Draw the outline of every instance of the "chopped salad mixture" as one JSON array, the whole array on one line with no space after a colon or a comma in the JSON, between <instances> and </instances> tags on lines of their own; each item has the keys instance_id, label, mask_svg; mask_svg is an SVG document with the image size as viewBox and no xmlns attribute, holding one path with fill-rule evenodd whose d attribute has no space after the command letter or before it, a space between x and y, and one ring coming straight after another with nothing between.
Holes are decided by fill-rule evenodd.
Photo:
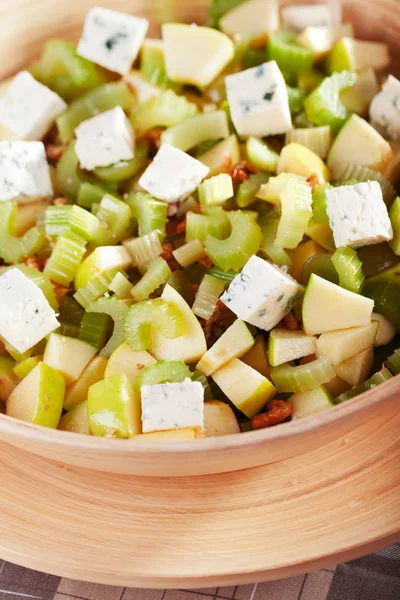
<instances>
[{"instance_id":1,"label":"chopped salad mixture","mask_svg":"<svg viewBox=\"0 0 400 600\"><path fill-rule=\"evenodd\" d=\"M43 426L86 434L143 440L186 440L263 428L315 414L385 382L400 372L400 200L395 189L400 177L400 81L390 74L390 60L386 44L355 39L352 24L342 24L338 3L280 7L274 0L213 0L209 9L209 26L167 22L162 27L162 39L146 38L149 23L145 19L99 7L89 11L77 46L56 38L47 42L39 59L0 87L0 404L7 415Z\"/></svg>"}]
</instances>

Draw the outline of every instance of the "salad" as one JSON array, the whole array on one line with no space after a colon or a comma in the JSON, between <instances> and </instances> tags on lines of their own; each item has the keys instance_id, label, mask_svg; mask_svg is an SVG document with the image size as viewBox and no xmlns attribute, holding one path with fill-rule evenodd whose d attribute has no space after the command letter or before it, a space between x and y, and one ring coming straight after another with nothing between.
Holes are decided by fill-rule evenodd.
<instances>
[{"instance_id":1,"label":"salad","mask_svg":"<svg viewBox=\"0 0 400 600\"><path fill-rule=\"evenodd\" d=\"M187 440L264 428L311 415L346 401L400 373L400 200L395 189L400 175L400 81L390 74L390 60L386 44L355 39L352 24L343 24L337 3L279 8L274 0L214 0L209 7L209 26L167 22L162 27L162 39L146 38L149 23L143 18L95 7L87 15L77 47L59 38L46 42L41 57L0 87L0 404L7 415L35 424L83 434L143 440Z\"/></svg>"}]
</instances>

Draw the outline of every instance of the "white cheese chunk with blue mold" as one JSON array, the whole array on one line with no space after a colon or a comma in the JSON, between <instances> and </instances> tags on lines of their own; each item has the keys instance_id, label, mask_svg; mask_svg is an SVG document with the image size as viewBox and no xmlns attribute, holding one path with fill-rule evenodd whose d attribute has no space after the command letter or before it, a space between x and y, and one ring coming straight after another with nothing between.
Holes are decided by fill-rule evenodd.
<instances>
[{"instance_id":1,"label":"white cheese chunk with blue mold","mask_svg":"<svg viewBox=\"0 0 400 600\"><path fill-rule=\"evenodd\" d=\"M35 284L18 269L14 268L5 272L0 278L0 336L11 346L20 353L24 353L53 331L59 327L55 312L50 306L41 289Z\"/></svg>"},{"instance_id":2,"label":"white cheese chunk with blue mold","mask_svg":"<svg viewBox=\"0 0 400 600\"><path fill-rule=\"evenodd\" d=\"M268 332L275 327L292 308L296 302L300 299L303 289L295 280L275 265L253 255L246 264L241 273L234 278L228 289L220 298L225 305L241 319Z\"/></svg>"},{"instance_id":3,"label":"white cheese chunk with blue mold","mask_svg":"<svg viewBox=\"0 0 400 600\"><path fill-rule=\"evenodd\" d=\"M10 83L4 96L0 97L0 124L13 133L21 140L39 140L44 137L57 117L67 108L67 103L54 92L34 79L28 71L21 71Z\"/></svg>"},{"instance_id":4,"label":"white cheese chunk with blue mold","mask_svg":"<svg viewBox=\"0 0 400 600\"><path fill-rule=\"evenodd\" d=\"M382 89L374 98L370 106L370 115L371 123L386 137L392 140L400 140L400 81L390 74L387 80L382 87Z\"/></svg>"},{"instance_id":5,"label":"white cheese chunk with blue mold","mask_svg":"<svg viewBox=\"0 0 400 600\"><path fill-rule=\"evenodd\" d=\"M331 27L340 26L342 19L340 2L332 1L318 4L306 5L293 5L283 7L281 11L284 29L289 29L301 32L307 27L312 26L322 26Z\"/></svg>"},{"instance_id":6,"label":"white cheese chunk with blue mold","mask_svg":"<svg viewBox=\"0 0 400 600\"><path fill-rule=\"evenodd\" d=\"M109 70L124 75L129 72L132 64L138 54L147 33L149 22L145 19L109 9L96 7L89 11L86 17L82 36L77 47L77 54Z\"/></svg>"},{"instance_id":7,"label":"white cheese chunk with blue mold","mask_svg":"<svg viewBox=\"0 0 400 600\"><path fill-rule=\"evenodd\" d=\"M44 146L42 142L36 141L0 141L0 201L4 201L14 199L22 203L27 203L38 199L52 196L53 192L49 169Z\"/></svg>"},{"instance_id":8,"label":"white cheese chunk with blue mold","mask_svg":"<svg viewBox=\"0 0 400 600\"><path fill-rule=\"evenodd\" d=\"M242 137L256 136L261 137L285 133L292 129L292 124L287 91L285 81L276 61L270 61L258 66L227 76L225 80L228 100L230 108L232 120L238 133Z\"/></svg>"},{"instance_id":9,"label":"white cheese chunk with blue mold","mask_svg":"<svg viewBox=\"0 0 400 600\"><path fill-rule=\"evenodd\" d=\"M82 169L91 170L97 167L108 166L124 160L129 160L134 157L135 141L134 133L129 121L121 107L119 106L114 108L82 122L75 130L76 138L75 151Z\"/></svg>"},{"instance_id":10,"label":"white cheese chunk with blue mold","mask_svg":"<svg viewBox=\"0 0 400 600\"><path fill-rule=\"evenodd\" d=\"M336 247L347 246L356 247L375 244L391 240L394 236L386 205L383 200L381 186L377 181L369 181L352 185L337 187L326 191L326 208Z\"/></svg>"},{"instance_id":11,"label":"white cheese chunk with blue mold","mask_svg":"<svg viewBox=\"0 0 400 600\"><path fill-rule=\"evenodd\" d=\"M181 383L170 383L150 385L145 385L141 387L142 420L142 427L143 433L157 431L178 429L188 427L200 427L204 428L204 389L201 383L191 381L188 379Z\"/></svg>"},{"instance_id":12,"label":"white cheese chunk with blue mold","mask_svg":"<svg viewBox=\"0 0 400 600\"><path fill-rule=\"evenodd\" d=\"M183 200L196 190L196 189L209 173L210 169L202 163L181 150L164 143L161 146L157 154L139 180L139 185L145 190L156 198L169 203Z\"/></svg>"}]
</instances>

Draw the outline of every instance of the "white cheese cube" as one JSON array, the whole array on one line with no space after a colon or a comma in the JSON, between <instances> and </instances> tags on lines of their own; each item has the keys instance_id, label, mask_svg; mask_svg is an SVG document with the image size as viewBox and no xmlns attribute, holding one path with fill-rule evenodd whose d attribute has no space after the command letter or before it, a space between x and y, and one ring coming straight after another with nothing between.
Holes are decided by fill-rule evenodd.
<instances>
[{"instance_id":1,"label":"white cheese cube","mask_svg":"<svg viewBox=\"0 0 400 600\"><path fill-rule=\"evenodd\" d=\"M122 75L127 74L136 58L147 33L149 22L145 19L136 17L123 13L105 8L95 7L88 12L85 20L83 33L77 48L77 54L99 65Z\"/></svg>"},{"instance_id":2,"label":"white cheese cube","mask_svg":"<svg viewBox=\"0 0 400 600\"><path fill-rule=\"evenodd\" d=\"M390 74L381 91L374 98L370 106L370 116L372 124L383 134L390 139L395 140L400 140L400 81L391 75Z\"/></svg>"},{"instance_id":3,"label":"white cheese cube","mask_svg":"<svg viewBox=\"0 0 400 600\"><path fill-rule=\"evenodd\" d=\"M42 142L36 141L31 141L27 142L23 141L0 141L0 201L15 199L25 203L33 201L38 199L52 196L53 192L49 169L44 146Z\"/></svg>"},{"instance_id":4,"label":"white cheese cube","mask_svg":"<svg viewBox=\"0 0 400 600\"><path fill-rule=\"evenodd\" d=\"M186 153L168 144L163 143L154 159L140 178L139 185L149 193L158 199L168 202L182 201L195 191L201 182L206 178L209 173L210 169L201 162L195 159Z\"/></svg>"},{"instance_id":5,"label":"white cheese cube","mask_svg":"<svg viewBox=\"0 0 400 600\"><path fill-rule=\"evenodd\" d=\"M201 383L191 381L188 379L181 383L170 383L151 385L141 386L142 419L142 426L143 433L189 427L204 427L204 389Z\"/></svg>"},{"instance_id":6,"label":"white cheese cube","mask_svg":"<svg viewBox=\"0 0 400 600\"><path fill-rule=\"evenodd\" d=\"M291 29L297 31L302 31L309 26L321 26L334 27L341 24L341 7L339 2L334 1L324 3L308 5L295 5L283 7L281 11L284 29Z\"/></svg>"},{"instance_id":7,"label":"white cheese cube","mask_svg":"<svg viewBox=\"0 0 400 600\"><path fill-rule=\"evenodd\" d=\"M15 134L18 138L28 140L39 140L44 137L57 117L67 108L67 103L54 92L34 79L28 71L22 71L13 79L4 96L0 98L0 124Z\"/></svg>"},{"instance_id":8,"label":"white cheese cube","mask_svg":"<svg viewBox=\"0 0 400 600\"><path fill-rule=\"evenodd\" d=\"M356 247L388 241L393 238L393 232L386 205L383 200L381 186L377 181L368 181L349 186L341 186L326 191L326 204L330 225L333 232L336 247L347 246Z\"/></svg>"},{"instance_id":9,"label":"white cheese cube","mask_svg":"<svg viewBox=\"0 0 400 600\"><path fill-rule=\"evenodd\" d=\"M23 353L31 348L59 326L54 310L50 306L41 289L35 284L18 269L14 268L7 271L0 277L0 336L10 345L19 352Z\"/></svg>"},{"instance_id":10,"label":"white cheese cube","mask_svg":"<svg viewBox=\"0 0 400 600\"><path fill-rule=\"evenodd\" d=\"M222 302L241 319L268 332L275 327L292 308L301 295L302 289L296 281L276 266L256 256L252 256L241 272L231 283L228 289L221 297Z\"/></svg>"},{"instance_id":11,"label":"white cheese cube","mask_svg":"<svg viewBox=\"0 0 400 600\"><path fill-rule=\"evenodd\" d=\"M81 123L75 130L77 140L75 146L75 151L82 169L91 170L97 167L106 166L116 163L122 160L131 160L134 156L134 150L135 144L134 133L129 121L121 107L117 107L100 114Z\"/></svg>"},{"instance_id":12,"label":"white cheese cube","mask_svg":"<svg viewBox=\"0 0 400 600\"><path fill-rule=\"evenodd\" d=\"M241 137L255 136L262 137L284 133L292 129L292 124L286 85L280 69L274 60L226 77L225 82L232 120L238 133Z\"/></svg>"},{"instance_id":13,"label":"white cheese cube","mask_svg":"<svg viewBox=\"0 0 400 600\"><path fill-rule=\"evenodd\" d=\"M145 81L139 72L140 71L131 71L124 78L129 87L132 88L135 94L138 104L145 102L155 96L161 94L161 89Z\"/></svg>"}]
</instances>

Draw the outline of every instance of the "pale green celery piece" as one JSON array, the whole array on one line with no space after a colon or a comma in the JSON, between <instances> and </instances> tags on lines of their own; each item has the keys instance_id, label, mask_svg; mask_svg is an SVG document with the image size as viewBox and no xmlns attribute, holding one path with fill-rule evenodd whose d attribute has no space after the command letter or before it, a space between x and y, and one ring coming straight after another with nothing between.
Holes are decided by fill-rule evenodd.
<instances>
[{"instance_id":1,"label":"pale green celery piece","mask_svg":"<svg viewBox=\"0 0 400 600\"><path fill-rule=\"evenodd\" d=\"M69 230L69 214L72 208L72 205L63 205L61 206L48 206L45 211L44 216L44 227L46 235L55 238L61 233L65 230Z\"/></svg>"},{"instance_id":2,"label":"pale green celery piece","mask_svg":"<svg viewBox=\"0 0 400 600\"><path fill-rule=\"evenodd\" d=\"M313 128L315 125L308 120L306 116L305 112L302 111L294 116L293 119L293 123L294 127L299 128Z\"/></svg>"},{"instance_id":3,"label":"pale green celery piece","mask_svg":"<svg viewBox=\"0 0 400 600\"><path fill-rule=\"evenodd\" d=\"M331 171L333 179L340 182L341 185L345 185L345 181L355 180L354 183L359 182L378 181L382 189L383 199L389 207L395 199L397 194L393 184L380 173L366 166L360 165L354 165L346 163L336 164L335 163ZM351 185L351 183L347 183L347 185Z\"/></svg>"},{"instance_id":4,"label":"pale green celery piece","mask_svg":"<svg viewBox=\"0 0 400 600\"><path fill-rule=\"evenodd\" d=\"M186 267L192 264L196 263L201 259L206 257L205 247L203 243L197 240L193 240L181 246L173 251L173 256L182 267Z\"/></svg>"},{"instance_id":5,"label":"pale green celery piece","mask_svg":"<svg viewBox=\"0 0 400 600\"><path fill-rule=\"evenodd\" d=\"M313 216L314 220L318 223L329 225L329 219L326 210L326 191L333 187L328 183L323 184L318 184L314 189L312 194L313 210Z\"/></svg>"},{"instance_id":6,"label":"pale green celery piece","mask_svg":"<svg viewBox=\"0 0 400 600\"><path fill-rule=\"evenodd\" d=\"M257 200L256 195L258 191L262 185L268 182L270 174L263 172L252 174L251 176L240 184L236 196L236 201L239 208L245 208L253 203Z\"/></svg>"},{"instance_id":7,"label":"pale green celery piece","mask_svg":"<svg viewBox=\"0 0 400 600\"><path fill-rule=\"evenodd\" d=\"M390 355L385 363L386 366L394 376L400 373L400 348L399 348L391 355Z\"/></svg>"},{"instance_id":8,"label":"pale green celery piece","mask_svg":"<svg viewBox=\"0 0 400 600\"><path fill-rule=\"evenodd\" d=\"M334 74L330 77L325 78L321 84L307 97L304 103L307 119L316 125L329 125L335 134L342 126L349 116L349 113L341 101L339 96L340 92L352 86L356 81L356 77L355 73L344 71L343 72Z\"/></svg>"},{"instance_id":9,"label":"pale green celery piece","mask_svg":"<svg viewBox=\"0 0 400 600\"><path fill-rule=\"evenodd\" d=\"M306 97L306 93L301 89L297 87L293 87L288 85L286 85L288 96L289 104L289 108L292 113L298 113L303 109L304 101Z\"/></svg>"},{"instance_id":10,"label":"pale green celery piece","mask_svg":"<svg viewBox=\"0 0 400 600\"><path fill-rule=\"evenodd\" d=\"M98 351L102 349L106 343L106 339L110 326L110 319L108 315L91 313L86 311L81 322L79 334L79 339L86 342L95 347Z\"/></svg>"},{"instance_id":11,"label":"pale green celery piece","mask_svg":"<svg viewBox=\"0 0 400 600\"><path fill-rule=\"evenodd\" d=\"M162 254L162 248L159 237L158 231L156 230L138 238L134 238L126 240L122 243L132 257L132 266L140 266L145 264Z\"/></svg>"},{"instance_id":12,"label":"pale green celery piece","mask_svg":"<svg viewBox=\"0 0 400 600\"><path fill-rule=\"evenodd\" d=\"M165 237L165 229L167 221L167 210L168 206L165 202L161 202L145 192L137 192L129 195L125 202L131 207L132 216L138 221L139 231L139 236L143 236L149 234L154 231L157 231L161 237Z\"/></svg>"},{"instance_id":13,"label":"pale green celery piece","mask_svg":"<svg viewBox=\"0 0 400 600\"><path fill-rule=\"evenodd\" d=\"M393 231L393 239L389 244L391 248L396 255L400 256L400 197L397 197L390 209L389 214L392 225Z\"/></svg>"},{"instance_id":14,"label":"pale green celery piece","mask_svg":"<svg viewBox=\"0 0 400 600\"><path fill-rule=\"evenodd\" d=\"M335 377L336 373L334 367L324 357L303 365L295 366L284 365L271 369L271 377L276 387L279 392L290 393L301 392L317 388Z\"/></svg>"},{"instance_id":15,"label":"pale green celery piece","mask_svg":"<svg viewBox=\"0 0 400 600\"><path fill-rule=\"evenodd\" d=\"M134 383L135 386L139 391L143 385L156 385L168 382L171 383L175 382L179 383L192 378L192 374L188 366L184 362L180 361L162 360L153 365L150 365L141 370Z\"/></svg>"},{"instance_id":16,"label":"pale green celery piece","mask_svg":"<svg viewBox=\"0 0 400 600\"><path fill-rule=\"evenodd\" d=\"M132 287L133 289L133 284L129 280L125 274L118 272L113 279L109 286L109 290L115 293L119 298L127 300L132 298L131 293Z\"/></svg>"},{"instance_id":17,"label":"pale green celery piece","mask_svg":"<svg viewBox=\"0 0 400 600\"><path fill-rule=\"evenodd\" d=\"M68 225L72 232L89 241L96 239L99 233L100 227L100 222L98 218L88 211L78 205L74 205L69 207L71 209L68 213Z\"/></svg>"},{"instance_id":18,"label":"pale green celery piece","mask_svg":"<svg viewBox=\"0 0 400 600\"><path fill-rule=\"evenodd\" d=\"M185 334L185 319L182 313L173 303L164 301L160 298L140 302L131 306L125 320L125 333L126 341L133 351L139 351L145 350L150 347L152 339L152 332L153 328L157 329L162 335L168 339L175 339Z\"/></svg>"},{"instance_id":19,"label":"pale green celery piece","mask_svg":"<svg viewBox=\"0 0 400 600\"><path fill-rule=\"evenodd\" d=\"M70 199L75 200L82 184L89 181L89 177L79 168L79 162L75 152L75 142L72 141L57 163L56 172L57 188L60 193Z\"/></svg>"},{"instance_id":20,"label":"pale green celery piece","mask_svg":"<svg viewBox=\"0 0 400 600\"><path fill-rule=\"evenodd\" d=\"M221 279L212 275L206 274L203 279L197 291L194 303L192 309L194 314L199 317L208 320L214 312L219 298L225 289L225 282Z\"/></svg>"},{"instance_id":21,"label":"pale green celery piece","mask_svg":"<svg viewBox=\"0 0 400 600\"><path fill-rule=\"evenodd\" d=\"M74 298L80 305L86 309L93 302L101 297L107 292L112 281L118 271L118 268L114 268L108 270L101 274L93 278L83 287L82 287L74 294Z\"/></svg>"},{"instance_id":22,"label":"pale green celery piece","mask_svg":"<svg viewBox=\"0 0 400 600\"><path fill-rule=\"evenodd\" d=\"M265 63L265 58L266 52L265 48L259 48L248 46L244 51L242 57L242 64L244 69L248 69L259 65Z\"/></svg>"},{"instance_id":23,"label":"pale green celery piece","mask_svg":"<svg viewBox=\"0 0 400 600\"><path fill-rule=\"evenodd\" d=\"M285 266L290 267L292 263L291 257L289 255L285 250L277 245L276 240L276 236L279 224L279 217L277 213L274 213L269 219L268 223L262 226L262 237L260 249L263 254L272 261L279 266Z\"/></svg>"},{"instance_id":24,"label":"pale green celery piece","mask_svg":"<svg viewBox=\"0 0 400 600\"><path fill-rule=\"evenodd\" d=\"M69 75L71 82L76 86L85 89L95 88L104 82L105 78L100 69L92 62L78 55L74 45L64 40L55 39L46 42L40 63L40 72L45 80L53 79L61 76L65 74Z\"/></svg>"},{"instance_id":25,"label":"pale green celery piece","mask_svg":"<svg viewBox=\"0 0 400 600\"><path fill-rule=\"evenodd\" d=\"M249 162L255 167L263 171L275 172L278 164L279 154L270 148L267 144L257 137L251 136L246 140L246 152Z\"/></svg>"},{"instance_id":26,"label":"pale green celery piece","mask_svg":"<svg viewBox=\"0 0 400 600\"><path fill-rule=\"evenodd\" d=\"M112 185L108 181L107 185L105 182L93 184L95 183L85 182L80 185L78 194L77 199L77 204L81 207L89 209L96 203L100 204L101 200L107 193L115 195L117 188L116 184Z\"/></svg>"},{"instance_id":27,"label":"pale green celery piece","mask_svg":"<svg viewBox=\"0 0 400 600\"><path fill-rule=\"evenodd\" d=\"M237 271L241 269L252 255L258 252L261 240L261 230L257 223L240 211L227 212L227 217L231 225L231 234L226 240L220 240L210 235L207 237L205 246L207 254L215 264L225 271L232 269Z\"/></svg>"},{"instance_id":28,"label":"pale green celery piece","mask_svg":"<svg viewBox=\"0 0 400 600\"><path fill-rule=\"evenodd\" d=\"M97 229L94 240L96 244L102 246L115 245L120 242L129 227L132 215L129 205L123 201L108 194L101 199L99 210L95 213L100 225Z\"/></svg>"},{"instance_id":29,"label":"pale green celery piece","mask_svg":"<svg viewBox=\"0 0 400 600\"><path fill-rule=\"evenodd\" d=\"M149 83L155 86L162 87L173 87L179 89L179 86L170 80L167 74L165 67L164 51L162 45L159 40L147 40L143 45L141 51L141 60L140 69L144 79Z\"/></svg>"},{"instance_id":30,"label":"pale green celery piece","mask_svg":"<svg viewBox=\"0 0 400 600\"><path fill-rule=\"evenodd\" d=\"M86 240L80 236L66 230L64 233L60 234L54 247L51 255L45 267L44 272L53 281L61 285L68 286L73 280L76 274L78 268L82 260L86 250Z\"/></svg>"},{"instance_id":31,"label":"pale green celery piece","mask_svg":"<svg viewBox=\"0 0 400 600\"><path fill-rule=\"evenodd\" d=\"M220 239L228 238L230 231L230 223L228 219L227 214L222 208L217 207L209 214L199 214L192 212L187 212L186 231L186 241L197 240L205 242L207 237L210 236Z\"/></svg>"},{"instance_id":32,"label":"pale green celery piece","mask_svg":"<svg viewBox=\"0 0 400 600\"><path fill-rule=\"evenodd\" d=\"M135 101L135 97L130 91L126 83L122 80L117 82L107 83L102 85L83 95L69 106L69 108L56 119L56 124L59 132L60 138L63 143L67 142L73 137L75 128L82 122L98 114L119 106L125 110L131 109Z\"/></svg>"},{"instance_id":33,"label":"pale green celery piece","mask_svg":"<svg viewBox=\"0 0 400 600\"><path fill-rule=\"evenodd\" d=\"M150 144L145 140L140 140L136 143L134 159L121 161L106 167L98 167L93 170L95 176L102 181L111 182L117 182L124 181L133 177L138 174L141 169L145 166L148 157Z\"/></svg>"},{"instance_id":34,"label":"pale green celery piece","mask_svg":"<svg viewBox=\"0 0 400 600\"><path fill-rule=\"evenodd\" d=\"M27 277L41 289L43 293L50 305L54 310L58 310L58 303L55 292L54 287L47 274L36 269L37 268L27 266L23 264L16 264L15 267L17 268Z\"/></svg>"},{"instance_id":35,"label":"pale green celery piece","mask_svg":"<svg viewBox=\"0 0 400 600\"><path fill-rule=\"evenodd\" d=\"M198 194L200 205L218 205L222 204L227 200L233 197L234 193L232 178L229 174L220 174L205 180L198 186Z\"/></svg>"},{"instance_id":36,"label":"pale green celery piece","mask_svg":"<svg viewBox=\"0 0 400 600\"><path fill-rule=\"evenodd\" d=\"M226 113L222 110L199 114L173 126L167 129L162 133L161 138L162 143L167 143L185 152L206 141L226 139L230 134L228 121Z\"/></svg>"},{"instance_id":37,"label":"pale green celery piece","mask_svg":"<svg viewBox=\"0 0 400 600\"><path fill-rule=\"evenodd\" d=\"M275 60L282 71L290 74L311 71L314 58L314 53L310 50L302 47L295 42L296 35L290 32L279 31L272 34L269 39L268 46L268 56L269 60Z\"/></svg>"},{"instance_id":38,"label":"pale green celery piece","mask_svg":"<svg viewBox=\"0 0 400 600\"><path fill-rule=\"evenodd\" d=\"M355 250L349 247L341 247L336 250L332 257L332 262L339 276L339 282L340 286L354 293L361 293L365 278L362 269L362 264Z\"/></svg>"},{"instance_id":39,"label":"pale green celery piece","mask_svg":"<svg viewBox=\"0 0 400 600\"><path fill-rule=\"evenodd\" d=\"M138 136L142 136L148 131L156 127L170 127L196 115L198 111L196 104L189 102L185 97L176 95L172 90L167 90L152 98L138 106L136 110L132 113L131 122Z\"/></svg>"},{"instance_id":40,"label":"pale green celery piece","mask_svg":"<svg viewBox=\"0 0 400 600\"><path fill-rule=\"evenodd\" d=\"M101 351L99 355L109 357L125 340L125 319L128 313L129 307L129 303L114 297L115 298L101 298L91 304L85 309L89 313L97 313L103 315L108 315L114 322L114 327L112 335L105 347Z\"/></svg>"},{"instance_id":41,"label":"pale green celery piece","mask_svg":"<svg viewBox=\"0 0 400 600\"><path fill-rule=\"evenodd\" d=\"M399 309L400 303L400 289L393 281L387 280L374 280L375 278L368 278L365 280L363 294L364 295L374 300L375 305L374 310L378 313L388 318L399 334L400 332L400 313Z\"/></svg>"},{"instance_id":42,"label":"pale green celery piece","mask_svg":"<svg viewBox=\"0 0 400 600\"><path fill-rule=\"evenodd\" d=\"M214 266L210 269L209 274L222 280L225 282L225 287L232 282L235 277L239 274L235 271L231 270L227 271L223 271L223 270L216 266Z\"/></svg>"},{"instance_id":43,"label":"pale green celery piece","mask_svg":"<svg viewBox=\"0 0 400 600\"><path fill-rule=\"evenodd\" d=\"M36 227L31 228L22 237L14 237L11 233L16 213L17 207L12 201L4 201L0 203L0 257L7 263L19 263L29 256L34 255L41 248L45 241L44 233L40 228Z\"/></svg>"},{"instance_id":44,"label":"pale green celery piece","mask_svg":"<svg viewBox=\"0 0 400 600\"><path fill-rule=\"evenodd\" d=\"M387 368L383 367L380 371L374 374L371 378L348 391L343 393L333 401L337 404L346 401L379 385L392 378L392 374Z\"/></svg>"},{"instance_id":45,"label":"pale green celery piece","mask_svg":"<svg viewBox=\"0 0 400 600\"><path fill-rule=\"evenodd\" d=\"M148 299L151 294L162 285L166 283L171 274L171 270L166 261L161 256L153 259L146 265L147 269L140 281L133 287L130 293L132 298L137 302Z\"/></svg>"},{"instance_id":46,"label":"pale green celery piece","mask_svg":"<svg viewBox=\"0 0 400 600\"><path fill-rule=\"evenodd\" d=\"M304 285L307 285L312 274L315 274L337 285L339 284L339 277L337 269L333 262L333 257L328 254L315 254L306 260L303 266L300 282ZM345 287L340 283L341 287Z\"/></svg>"}]
</instances>

